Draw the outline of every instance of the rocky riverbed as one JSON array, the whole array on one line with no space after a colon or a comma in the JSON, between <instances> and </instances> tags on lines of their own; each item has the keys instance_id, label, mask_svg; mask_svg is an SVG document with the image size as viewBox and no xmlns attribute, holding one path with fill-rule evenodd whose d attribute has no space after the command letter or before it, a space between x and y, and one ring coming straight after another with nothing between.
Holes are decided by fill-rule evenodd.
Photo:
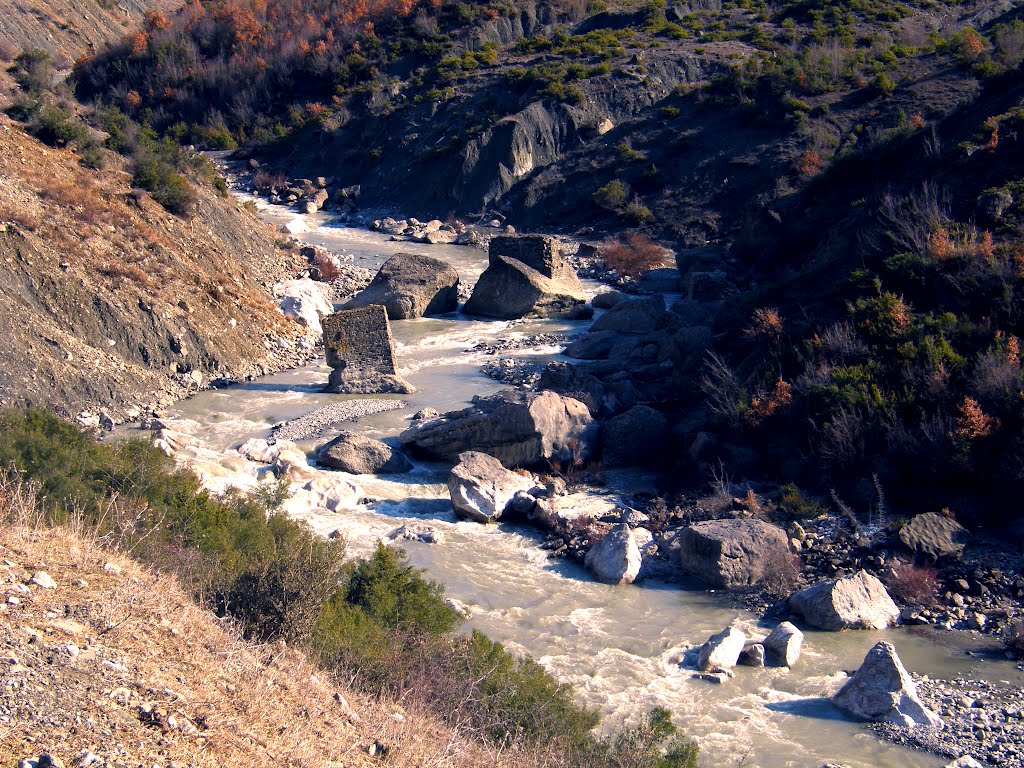
<instances>
[{"instance_id":1,"label":"rocky riverbed","mask_svg":"<svg viewBox=\"0 0 1024 768\"><path fill-rule=\"evenodd\" d=\"M941 730L926 728L905 728L886 723L871 726L875 732L892 741L952 758L968 755L982 763L1005 768L1019 768L1024 765L1024 691L1018 686L959 678L943 680L924 677L916 679L918 694L925 703L942 717L945 727Z\"/></svg>"}]
</instances>

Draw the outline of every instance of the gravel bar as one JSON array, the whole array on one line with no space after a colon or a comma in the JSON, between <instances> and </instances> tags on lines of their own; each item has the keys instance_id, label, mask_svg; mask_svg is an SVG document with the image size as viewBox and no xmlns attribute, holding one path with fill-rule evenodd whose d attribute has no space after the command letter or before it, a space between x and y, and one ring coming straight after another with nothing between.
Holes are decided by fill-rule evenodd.
<instances>
[{"instance_id":1,"label":"gravel bar","mask_svg":"<svg viewBox=\"0 0 1024 768\"><path fill-rule=\"evenodd\" d=\"M323 436L326 430L338 422L355 420L363 416L407 407L408 403L404 400L375 398L366 398L341 401L319 408L301 417L276 425L273 431L276 438L297 441L312 439Z\"/></svg>"}]
</instances>

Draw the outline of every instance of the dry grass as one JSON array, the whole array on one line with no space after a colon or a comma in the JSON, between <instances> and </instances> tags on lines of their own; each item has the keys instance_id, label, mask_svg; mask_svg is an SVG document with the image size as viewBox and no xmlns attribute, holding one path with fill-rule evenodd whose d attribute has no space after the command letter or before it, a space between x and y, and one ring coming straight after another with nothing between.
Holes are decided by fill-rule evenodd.
<instances>
[{"instance_id":1,"label":"dry grass","mask_svg":"<svg viewBox=\"0 0 1024 768\"><path fill-rule=\"evenodd\" d=\"M373 764L430 768L446 766L540 766L547 763L543 755L503 754L471 743L415 705L373 700L337 684L300 652L282 644L256 645L243 642L230 626L195 605L176 582L102 546L80 524L54 529L41 528L40 508L31 489L10 478L0 479L0 639L5 649L5 685L0 691L0 710L11 719L0 723L0 764L10 765L47 751L74 765L85 750L126 765L168 764L249 768L254 765L305 766L359 766ZM33 573L44 569L57 584L52 590L29 583ZM374 742L386 746L384 758L370 758L369 748ZM17 596L17 604L6 604L8 596Z\"/></svg>"},{"instance_id":2,"label":"dry grass","mask_svg":"<svg viewBox=\"0 0 1024 768\"><path fill-rule=\"evenodd\" d=\"M606 243L601 250L605 265L622 275L637 277L645 271L666 266L669 260L670 252L642 233L630 233L622 240Z\"/></svg>"}]
</instances>

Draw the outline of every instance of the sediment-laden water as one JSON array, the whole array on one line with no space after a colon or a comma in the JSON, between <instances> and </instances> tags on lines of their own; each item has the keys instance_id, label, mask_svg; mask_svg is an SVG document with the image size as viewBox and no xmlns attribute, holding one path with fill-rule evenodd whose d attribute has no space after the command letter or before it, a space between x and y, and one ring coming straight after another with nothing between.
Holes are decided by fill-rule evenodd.
<instances>
[{"instance_id":1,"label":"sediment-laden water","mask_svg":"<svg viewBox=\"0 0 1024 768\"><path fill-rule=\"evenodd\" d=\"M601 709L612 727L659 704L671 710L678 725L700 741L708 765L817 766L830 761L857 768L943 765L943 760L880 741L861 725L847 721L824 699L842 685L842 671L856 668L870 646L883 637L894 642L906 666L917 673L945 677L961 675L1021 683L1021 675L1012 664L965 655L955 642L940 642L933 632L902 628L881 632L807 633L804 655L793 670L737 668L735 678L720 686L701 681L678 665L683 647L698 644L732 621L748 634L767 634L755 615L731 607L727 599L692 584L644 583L623 588L594 583L579 566L550 558L538 546L540 538L528 529L460 522L452 516L442 467L419 464L413 473L393 478L353 477L367 503L352 502L336 513L312 510L297 497L288 508L324 535L339 529L348 537L350 552L361 555L403 523L426 523L444 532L447 541L439 544L403 543L413 560L446 586L446 593L472 609L467 625L534 657L560 680L574 684L585 702ZM191 460L214 488L252 485L268 468L242 459L234 449L248 438L269 436L272 425L353 396L320 394L330 369L317 363L245 384L199 394L166 413L178 429L192 436L197 446L181 454L182 460ZM502 387L478 372L488 356L473 349L478 342L540 332L578 332L587 325L554 320L519 323L477 321L454 316L392 323L400 373L417 387L419 393L395 397L408 403L404 408L366 416L345 426L373 437L392 438L406 426L412 413L426 406L442 411L466 406L473 395L494 392ZM471 248L389 242L383 235L319 225L303 239L352 256L356 264L375 268L397 251L426 252L450 262L472 283L485 266L486 254ZM516 350L511 356L556 359L557 348ZM294 217L289 212L266 208L263 215L277 224ZM311 453L315 443L301 445Z\"/></svg>"}]
</instances>

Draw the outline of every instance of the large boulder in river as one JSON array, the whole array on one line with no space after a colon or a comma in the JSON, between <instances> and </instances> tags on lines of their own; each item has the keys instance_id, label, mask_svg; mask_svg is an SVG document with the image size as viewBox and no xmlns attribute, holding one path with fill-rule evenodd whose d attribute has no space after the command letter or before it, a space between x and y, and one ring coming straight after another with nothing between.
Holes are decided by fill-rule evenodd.
<instances>
[{"instance_id":1,"label":"large boulder in river","mask_svg":"<svg viewBox=\"0 0 1024 768\"><path fill-rule=\"evenodd\" d=\"M853 575L833 580L823 581L800 590L789 597L789 607L815 627L827 630L856 629L883 629L895 624L901 613L878 578L862 570Z\"/></svg>"},{"instance_id":2,"label":"large boulder in river","mask_svg":"<svg viewBox=\"0 0 1024 768\"><path fill-rule=\"evenodd\" d=\"M735 627L731 626L712 636L698 649L697 666L701 671L708 671L716 669L729 669L736 666L740 655L744 648L746 640L744 633Z\"/></svg>"},{"instance_id":3,"label":"large boulder in river","mask_svg":"<svg viewBox=\"0 0 1024 768\"><path fill-rule=\"evenodd\" d=\"M528 492L534 485L533 480L507 469L496 459L484 453L468 450L459 457L459 462L450 472L448 483L453 509L462 518L485 523L498 520L519 494Z\"/></svg>"},{"instance_id":4,"label":"large boulder in river","mask_svg":"<svg viewBox=\"0 0 1024 768\"><path fill-rule=\"evenodd\" d=\"M467 314L502 319L514 319L529 316L546 317L569 313L574 307L585 303L585 298L578 283L569 283L549 278L526 264L517 260L491 254L489 266L479 278L469 299L465 304L462 311Z\"/></svg>"},{"instance_id":5,"label":"large boulder in river","mask_svg":"<svg viewBox=\"0 0 1024 768\"><path fill-rule=\"evenodd\" d=\"M632 583L640 572L642 557L635 533L625 523L618 523L607 534L586 553L585 565L598 580L610 584L619 585Z\"/></svg>"},{"instance_id":6,"label":"large boulder in river","mask_svg":"<svg viewBox=\"0 0 1024 768\"><path fill-rule=\"evenodd\" d=\"M960 557L969 538L967 530L957 522L949 517L930 512L917 515L899 531L899 537L902 543L915 553L933 561L943 557Z\"/></svg>"},{"instance_id":7,"label":"large boulder in river","mask_svg":"<svg viewBox=\"0 0 1024 768\"><path fill-rule=\"evenodd\" d=\"M892 643L882 641L873 646L866 656L861 666L840 690L831 699L832 703L848 715L861 720L890 722L903 726L924 725L940 729L944 726L941 718L923 704L917 695L915 684L901 662Z\"/></svg>"},{"instance_id":8,"label":"large boulder in river","mask_svg":"<svg viewBox=\"0 0 1024 768\"><path fill-rule=\"evenodd\" d=\"M385 262L369 285L342 308L350 309L377 304L384 306L390 320L415 318L423 316L448 313L457 310L459 277L455 269L447 263L433 257L404 253L397 253Z\"/></svg>"},{"instance_id":9,"label":"large boulder in river","mask_svg":"<svg viewBox=\"0 0 1024 768\"><path fill-rule=\"evenodd\" d=\"M605 466L621 466L646 465L660 463L669 435L669 426L667 418L660 412L646 405L637 405L605 422L602 429L602 455Z\"/></svg>"},{"instance_id":10,"label":"large boulder in river","mask_svg":"<svg viewBox=\"0 0 1024 768\"><path fill-rule=\"evenodd\" d=\"M416 422L399 436L401 443L411 451L435 460L457 461L462 452L474 450L484 452L496 458L507 467L542 465L552 461L574 462L590 455L596 440L597 426L586 406L577 400L548 391L530 392L504 390L486 398L474 398L474 404L464 410L447 413L437 419Z\"/></svg>"},{"instance_id":11,"label":"large boulder in river","mask_svg":"<svg viewBox=\"0 0 1024 768\"><path fill-rule=\"evenodd\" d=\"M792 622L785 621L777 625L767 637L762 641L768 660L773 663L788 667L792 667L799 658L801 651L804 635Z\"/></svg>"},{"instance_id":12,"label":"large boulder in river","mask_svg":"<svg viewBox=\"0 0 1024 768\"><path fill-rule=\"evenodd\" d=\"M348 431L343 431L334 439L317 450L317 461L319 465L354 474L395 474L407 472L413 468L408 458L385 443Z\"/></svg>"},{"instance_id":13,"label":"large boulder in river","mask_svg":"<svg viewBox=\"0 0 1024 768\"><path fill-rule=\"evenodd\" d=\"M753 585L760 581L775 558L788 551L788 539L782 529L769 523L753 519L726 519L700 522L682 530L679 535L680 565L685 572L700 579L712 587L730 589Z\"/></svg>"}]
</instances>

